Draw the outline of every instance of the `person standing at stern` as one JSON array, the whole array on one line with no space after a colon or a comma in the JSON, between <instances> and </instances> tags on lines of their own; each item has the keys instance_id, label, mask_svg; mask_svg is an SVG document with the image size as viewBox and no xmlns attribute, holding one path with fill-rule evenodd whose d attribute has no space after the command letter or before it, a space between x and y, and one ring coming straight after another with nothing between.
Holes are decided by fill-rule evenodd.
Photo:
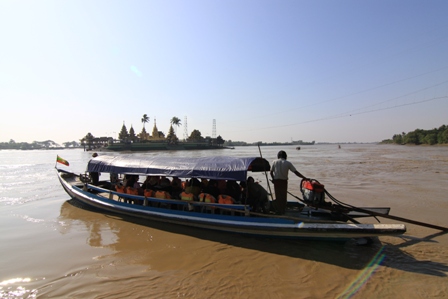
<instances>
[{"instance_id":1,"label":"person standing at stern","mask_svg":"<svg viewBox=\"0 0 448 299\"><path fill-rule=\"evenodd\" d=\"M303 179L307 178L297 171L297 170L291 162L287 161L287 155L285 151L282 150L278 152L277 157L278 159L273 162L270 172L271 178L272 176L275 192L275 201L276 205L275 206L279 214L285 214L287 199L288 181L288 177L289 171L292 171L294 174Z\"/></svg>"}]
</instances>

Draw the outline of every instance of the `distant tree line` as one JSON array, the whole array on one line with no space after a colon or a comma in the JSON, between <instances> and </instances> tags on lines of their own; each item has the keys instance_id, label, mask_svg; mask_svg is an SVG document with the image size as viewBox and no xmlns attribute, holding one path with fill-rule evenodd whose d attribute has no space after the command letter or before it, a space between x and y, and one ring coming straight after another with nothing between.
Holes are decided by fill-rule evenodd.
<instances>
[{"instance_id":1,"label":"distant tree line","mask_svg":"<svg viewBox=\"0 0 448 299\"><path fill-rule=\"evenodd\" d=\"M22 142L16 142L12 139L8 142L0 142L0 149L18 149L22 150L45 149L55 149L62 148L60 145L51 140L41 141L33 141L32 143ZM80 147L80 144L75 141L71 141L73 142L64 142L63 144L65 148L73 148Z\"/></svg>"},{"instance_id":2,"label":"distant tree line","mask_svg":"<svg viewBox=\"0 0 448 299\"><path fill-rule=\"evenodd\" d=\"M448 128L445 124L437 128L430 130L417 129L413 131L407 133L403 132L401 134L397 134L393 135L392 139L387 139L382 141L382 143L407 144L413 144L417 145L424 144L432 145L439 144L448 144Z\"/></svg>"},{"instance_id":3,"label":"distant tree line","mask_svg":"<svg viewBox=\"0 0 448 299\"><path fill-rule=\"evenodd\" d=\"M296 143L292 142L264 142L260 141L254 142L249 143L244 141L236 141L228 140L224 142L225 147L226 146L271 146L290 145L297 145ZM315 144L313 140L313 143L308 143L311 144Z\"/></svg>"}]
</instances>

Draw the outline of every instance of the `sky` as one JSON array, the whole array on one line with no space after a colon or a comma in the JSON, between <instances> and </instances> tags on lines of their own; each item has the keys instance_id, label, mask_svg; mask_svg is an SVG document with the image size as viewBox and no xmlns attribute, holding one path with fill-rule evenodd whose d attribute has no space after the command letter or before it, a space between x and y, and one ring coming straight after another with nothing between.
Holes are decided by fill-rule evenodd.
<instances>
[{"instance_id":1,"label":"sky","mask_svg":"<svg viewBox=\"0 0 448 299\"><path fill-rule=\"evenodd\" d=\"M143 129L142 116L146 113L151 120L144 126L151 133L155 120L159 130L167 135L172 117L178 117L182 124L175 129L180 140L197 129L205 136L220 136L225 140L253 142L287 142L294 140L325 142L375 142L390 138L395 134L420 129L432 129L448 123L448 1L442 0L337 0L188 0L64 0L19 1L0 0L0 142L27 142L52 140L58 143L78 141L88 133L96 137L109 136L116 138L123 124L139 133Z\"/></svg>"}]
</instances>

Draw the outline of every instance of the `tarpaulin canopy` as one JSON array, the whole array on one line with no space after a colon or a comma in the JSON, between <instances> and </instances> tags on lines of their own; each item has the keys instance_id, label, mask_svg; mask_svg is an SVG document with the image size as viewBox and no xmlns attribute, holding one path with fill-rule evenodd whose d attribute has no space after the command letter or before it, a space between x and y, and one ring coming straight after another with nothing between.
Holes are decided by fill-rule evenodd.
<instances>
[{"instance_id":1,"label":"tarpaulin canopy","mask_svg":"<svg viewBox=\"0 0 448 299\"><path fill-rule=\"evenodd\" d=\"M146 175L167 176L171 177L217 179L244 181L246 180L248 171L258 172L270 170L270 165L268 161L259 157L231 157L221 156L196 158L174 157L141 156L129 155L120 155L116 156L102 155L90 160L87 167L87 172L96 172L125 174Z\"/></svg>"}]
</instances>

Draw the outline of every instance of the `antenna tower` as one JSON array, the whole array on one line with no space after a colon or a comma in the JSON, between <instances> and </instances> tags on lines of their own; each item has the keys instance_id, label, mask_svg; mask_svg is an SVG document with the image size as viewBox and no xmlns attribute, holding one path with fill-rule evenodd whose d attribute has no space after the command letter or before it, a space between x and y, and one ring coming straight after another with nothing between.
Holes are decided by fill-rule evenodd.
<instances>
[{"instance_id":1,"label":"antenna tower","mask_svg":"<svg viewBox=\"0 0 448 299\"><path fill-rule=\"evenodd\" d=\"M188 135L187 120L187 116L185 116L184 119L184 139L185 141L188 139Z\"/></svg>"},{"instance_id":2,"label":"antenna tower","mask_svg":"<svg viewBox=\"0 0 448 299\"><path fill-rule=\"evenodd\" d=\"M213 123L212 134L212 138L215 139L216 137L216 119L213 119Z\"/></svg>"}]
</instances>

